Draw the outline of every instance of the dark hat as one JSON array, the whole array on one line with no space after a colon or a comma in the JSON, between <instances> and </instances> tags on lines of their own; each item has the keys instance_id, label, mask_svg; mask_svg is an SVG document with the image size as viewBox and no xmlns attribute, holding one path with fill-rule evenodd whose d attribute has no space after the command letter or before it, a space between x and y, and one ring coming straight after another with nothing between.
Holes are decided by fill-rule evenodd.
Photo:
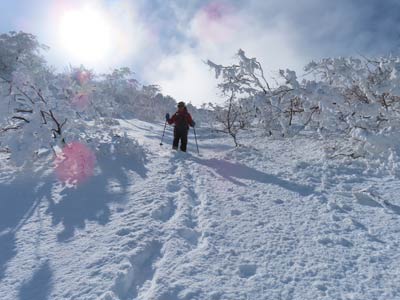
<instances>
[{"instance_id":1,"label":"dark hat","mask_svg":"<svg viewBox=\"0 0 400 300\"><path fill-rule=\"evenodd\" d=\"M177 108L181 107L185 107L186 106L184 102L182 101L180 102L179 102L177 106L179 107Z\"/></svg>"}]
</instances>

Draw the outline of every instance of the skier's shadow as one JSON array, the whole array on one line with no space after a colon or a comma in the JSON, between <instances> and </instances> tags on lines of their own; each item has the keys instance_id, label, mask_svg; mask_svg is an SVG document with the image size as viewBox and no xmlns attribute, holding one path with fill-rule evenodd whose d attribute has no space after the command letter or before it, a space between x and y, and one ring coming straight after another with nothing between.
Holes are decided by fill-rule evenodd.
<instances>
[{"instance_id":1,"label":"skier's shadow","mask_svg":"<svg viewBox=\"0 0 400 300\"><path fill-rule=\"evenodd\" d=\"M239 179L249 180L258 182L268 184L276 185L287 190L298 193L302 196L307 196L313 193L314 189L312 187L295 183L295 182L282 179L274 175L268 174L249 167L245 165L238 163L233 163L225 160L215 159L202 159L195 157L190 158L195 162L199 164L203 165L213 170L221 176L235 184L241 186L248 186Z\"/></svg>"},{"instance_id":2,"label":"skier's shadow","mask_svg":"<svg viewBox=\"0 0 400 300\"><path fill-rule=\"evenodd\" d=\"M126 194L132 182L132 173L139 175L142 179L146 177L147 170L142 162L134 161L131 157L119 155L115 160L105 157L100 157L97 164L101 174L94 176L87 181L73 188L64 188L60 194L61 200L57 202L52 199L50 201L48 212L52 217L53 225L63 224L64 230L58 234L58 240L62 242L67 240L74 236L75 230L78 228L84 229L87 221L94 221L102 225L108 224L111 213L109 203L124 202ZM116 188L116 190L110 189L110 186Z\"/></svg>"}]
</instances>

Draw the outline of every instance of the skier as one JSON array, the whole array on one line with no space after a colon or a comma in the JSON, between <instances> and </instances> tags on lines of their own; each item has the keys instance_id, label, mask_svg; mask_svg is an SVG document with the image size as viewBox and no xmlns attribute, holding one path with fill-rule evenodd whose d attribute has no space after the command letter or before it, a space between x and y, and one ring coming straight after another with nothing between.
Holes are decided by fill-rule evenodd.
<instances>
[{"instance_id":1,"label":"skier","mask_svg":"<svg viewBox=\"0 0 400 300\"><path fill-rule=\"evenodd\" d=\"M178 150L179 140L182 142L180 147L181 151L186 152L188 137L189 126L194 127L195 123L192 118L190 114L187 110L187 108L184 102L178 102L178 109L176 113L170 118L169 112L166 115L166 120L170 125L174 123L174 132L173 149Z\"/></svg>"}]
</instances>

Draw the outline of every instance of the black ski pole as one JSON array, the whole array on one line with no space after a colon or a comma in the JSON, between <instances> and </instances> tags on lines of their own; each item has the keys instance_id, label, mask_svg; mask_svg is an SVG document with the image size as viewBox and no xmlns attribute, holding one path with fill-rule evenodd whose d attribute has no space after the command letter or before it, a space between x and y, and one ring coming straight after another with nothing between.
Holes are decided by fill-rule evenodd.
<instances>
[{"instance_id":1,"label":"black ski pole","mask_svg":"<svg viewBox=\"0 0 400 300\"><path fill-rule=\"evenodd\" d=\"M165 123L165 124L162 136L160 144L162 147L163 143L163 137L164 137L167 124L167 120Z\"/></svg>"},{"instance_id":2,"label":"black ski pole","mask_svg":"<svg viewBox=\"0 0 400 300\"><path fill-rule=\"evenodd\" d=\"M199 149L197 141L197 137L195 127L193 127L195 138L198 155L199 153L200 155L199 150Z\"/></svg>"}]
</instances>

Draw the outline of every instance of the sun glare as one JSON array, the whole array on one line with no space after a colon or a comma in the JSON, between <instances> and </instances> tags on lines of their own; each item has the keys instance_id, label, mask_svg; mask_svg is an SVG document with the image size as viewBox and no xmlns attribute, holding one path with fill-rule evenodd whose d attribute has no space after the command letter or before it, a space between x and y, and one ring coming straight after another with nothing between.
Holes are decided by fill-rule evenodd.
<instances>
[{"instance_id":1,"label":"sun glare","mask_svg":"<svg viewBox=\"0 0 400 300\"><path fill-rule=\"evenodd\" d=\"M83 9L68 11L64 12L60 19L59 28L59 37L62 46L67 53L74 62L84 63L94 63L102 61L111 55L111 25L108 21L107 15L98 10L91 8L81 8Z\"/></svg>"}]
</instances>

